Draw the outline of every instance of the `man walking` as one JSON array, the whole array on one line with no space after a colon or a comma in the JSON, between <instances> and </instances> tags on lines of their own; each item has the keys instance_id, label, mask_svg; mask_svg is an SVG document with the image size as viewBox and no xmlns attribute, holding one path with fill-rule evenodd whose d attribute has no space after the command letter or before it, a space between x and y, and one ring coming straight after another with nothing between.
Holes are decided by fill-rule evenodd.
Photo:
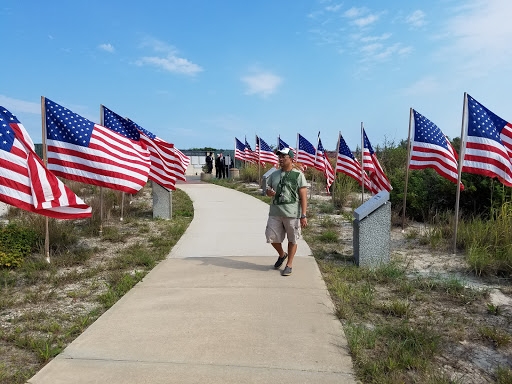
<instances>
[{"instance_id":1,"label":"man walking","mask_svg":"<svg viewBox=\"0 0 512 384\"><path fill-rule=\"evenodd\" d=\"M297 241L301 235L301 228L307 227L307 219L306 215L307 207L307 189L305 175L301 172L294 169L292 163L294 155L293 151L287 148L277 151L280 169L272 173L268 180L267 195L272 197L267 225L265 233L267 241L275 248L279 255L274 267L277 269L287 260L285 267L282 273L283 276L288 276L292 274L292 264L297 248ZM288 241L287 252L284 252L282 245L286 234Z\"/></svg>"}]
</instances>

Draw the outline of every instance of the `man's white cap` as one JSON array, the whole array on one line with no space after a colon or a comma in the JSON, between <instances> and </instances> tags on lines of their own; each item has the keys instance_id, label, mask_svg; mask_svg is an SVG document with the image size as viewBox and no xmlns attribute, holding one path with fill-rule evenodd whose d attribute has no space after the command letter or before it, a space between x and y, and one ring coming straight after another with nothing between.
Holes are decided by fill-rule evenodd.
<instances>
[{"instance_id":1,"label":"man's white cap","mask_svg":"<svg viewBox=\"0 0 512 384\"><path fill-rule=\"evenodd\" d=\"M284 148L282 149L277 151L276 154L289 155L289 157L293 159L294 158L294 154L292 150L289 148Z\"/></svg>"}]
</instances>

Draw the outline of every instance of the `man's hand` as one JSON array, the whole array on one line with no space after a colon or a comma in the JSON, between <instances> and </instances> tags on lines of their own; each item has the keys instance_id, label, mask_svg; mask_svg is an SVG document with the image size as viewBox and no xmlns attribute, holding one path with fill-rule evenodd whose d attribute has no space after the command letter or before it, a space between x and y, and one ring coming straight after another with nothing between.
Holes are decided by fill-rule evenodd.
<instances>
[{"instance_id":1,"label":"man's hand","mask_svg":"<svg viewBox=\"0 0 512 384\"><path fill-rule=\"evenodd\" d=\"M303 218L301 218L300 221L301 227L303 228L307 227L308 223L307 222L307 218L305 217Z\"/></svg>"},{"instance_id":2,"label":"man's hand","mask_svg":"<svg viewBox=\"0 0 512 384\"><path fill-rule=\"evenodd\" d=\"M271 188L267 188L266 193L266 195L271 197L275 196L276 192L276 191Z\"/></svg>"}]
</instances>

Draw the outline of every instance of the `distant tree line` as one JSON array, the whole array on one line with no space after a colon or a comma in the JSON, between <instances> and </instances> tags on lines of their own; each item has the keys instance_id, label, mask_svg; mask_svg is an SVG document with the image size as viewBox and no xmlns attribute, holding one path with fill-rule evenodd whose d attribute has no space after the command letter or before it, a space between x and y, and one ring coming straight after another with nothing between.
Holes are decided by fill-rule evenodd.
<instances>
[{"instance_id":1,"label":"distant tree line","mask_svg":"<svg viewBox=\"0 0 512 384\"><path fill-rule=\"evenodd\" d=\"M409 170L407 197L406 216L416 220L427 221L440 212L454 211L456 198L456 185L439 175L432 169ZM460 212L462 217L471 218L476 216L489 217L495 209L500 209L503 204L512 200L512 188L502 185L498 179L464 172L461 178L464 188L460 197ZM387 140L383 146L376 146L375 151L393 187L389 197L395 210L401 210L403 205L407 160L407 141L403 140L396 144ZM451 143L458 153L460 146L460 138L455 138Z\"/></svg>"}]
</instances>

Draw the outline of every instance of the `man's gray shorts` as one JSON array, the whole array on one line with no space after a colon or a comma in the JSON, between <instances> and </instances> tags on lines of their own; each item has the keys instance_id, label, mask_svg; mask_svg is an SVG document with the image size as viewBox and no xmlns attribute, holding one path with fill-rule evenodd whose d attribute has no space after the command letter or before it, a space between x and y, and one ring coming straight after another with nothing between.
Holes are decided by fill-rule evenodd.
<instances>
[{"instance_id":1,"label":"man's gray shorts","mask_svg":"<svg viewBox=\"0 0 512 384\"><path fill-rule=\"evenodd\" d=\"M269 216L268 219L265 233L266 237L267 243L282 243L284 240L286 234L289 242L295 244L301 236L301 230L300 219L296 218L292 218L275 216Z\"/></svg>"}]
</instances>

